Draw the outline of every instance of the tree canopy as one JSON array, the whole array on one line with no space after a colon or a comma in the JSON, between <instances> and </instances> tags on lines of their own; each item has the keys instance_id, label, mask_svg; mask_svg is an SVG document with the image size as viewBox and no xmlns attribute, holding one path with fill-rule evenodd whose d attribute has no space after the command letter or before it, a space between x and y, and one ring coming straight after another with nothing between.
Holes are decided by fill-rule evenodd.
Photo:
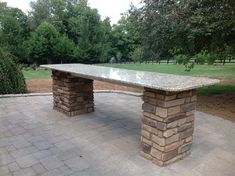
<instances>
[{"instance_id":1,"label":"tree canopy","mask_svg":"<svg viewBox=\"0 0 235 176\"><path fill-rule=\"evenodd\" d=\"M144 0L144 4L142 8L138 9L131 9L130 12L131 16L138 22L138 28L141 40L141 43L144 48L145 57L152 57L165 56L170 54L169 50L178 49L183 54L194 55L204 50L211 52L216 52L224 48L229 47L234 49L235 39L235 0L158 0L154 1L150 0Z\"/></svg>"},{"instance_id":2,"label":"tree canopy","mask_svg":"<svg viewBox=\"0 0 235 176\"><path fill-rule=\"evenodd\" d=\"M133 61L156 60L162 57L171 57L176 55L199 56L223 58L229 55L234 55L235 51L235 0L143 0L143 7L137 8L132 5L129 10L124 14L117 24L111 25L109 17L102 20L97 10L90 7L87 0L37 0L31 2L31 11L27 14L16 8L8 7L6 3L0 1L0 47L5 51L10 53L15 56L17 62L26 63L65 63L69 62L90 63L108 62L113 56L122 61Z\"/></svg>"}]
</instances>

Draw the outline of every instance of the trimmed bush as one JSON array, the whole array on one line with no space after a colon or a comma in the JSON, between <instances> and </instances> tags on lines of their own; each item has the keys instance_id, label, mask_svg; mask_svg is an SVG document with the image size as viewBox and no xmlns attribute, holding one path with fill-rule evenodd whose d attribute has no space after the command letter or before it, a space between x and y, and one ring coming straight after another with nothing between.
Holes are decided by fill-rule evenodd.
<instances>
[{"instance_id":1,"label":"trimmed bush","mask_svg":"<svg viewBox=\"0 0 235 176\"><path fill-rule=\"evenodd\" d=\"M216 55L212 53L208 53L207 51L202 51L196 55L196 61L197 63L202 65L206 63L208 63L208 65L210 65L214 64L216 57Z\"/></svg>"},{"instance_id":2,"label":"trimmed bush","mask_svg":"<svg viewBox=\"0 0 235 176\"><path fill-rule=\"evenodd\" d=\"M179 65L180 64L184 64L184 65L188 63L190 60L190 58L185 55L181 54L180 54L176 56L175 55L176 61Z\"/></svg>"},{"instance_id":3,"label":"trimmed bush","mask_svg":"<svg viewBox=\"0 0 235 176\"><path fill-rule=\"evenodd\" d=\"M0 50L0 94L16 94L25 93L26 91L26 85L24 77L22 73L13 60L11 55Z\"/></svg>"}]
</instances>

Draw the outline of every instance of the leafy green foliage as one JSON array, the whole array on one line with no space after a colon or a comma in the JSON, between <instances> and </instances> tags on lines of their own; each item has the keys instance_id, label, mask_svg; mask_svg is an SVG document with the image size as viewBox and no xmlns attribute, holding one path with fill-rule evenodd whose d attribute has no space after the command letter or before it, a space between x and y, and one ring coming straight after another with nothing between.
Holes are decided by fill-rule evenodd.
<instances>
[{"instance_id":1,"label":"leafy green foliage","mask_svg":"<svg viewBox=\"0 0 235 176\"><path fill-rule=\"evenodd\" d=\"M130 57L132 61L137 62L139 62L137 61L141 62L143 55L143 49L141 47L137 47L137 49L136 47L132 53L131 51Z\"/></svg>"},{"instance_id":2,"label":"leafy green foliage","mask_svg":"<svg viewBox=\"0 0 235 176\"><path fill-rule=\"evenodd\" d=\"M55 59L55 54L54 47L58 42L59 34L55 27L49 23L47 22L43 22L36 30L33 34L30 43L29 54L31 58L32 58L34 62L43 63L47 62L48 63L52 63L53 59Z\"/></svg>"},{"instance_id":3,"label":"leafy green foliage","mask_svg":"<svg viewBox=\"0 0 235 176\"><path fill-rule=\"evenodd\" d=\"M63 36L58 38L58 42L55 44L53 49L54 53L55 60L57 60L61 62L62 63L64 62L68 62L72 61L74 57L75 43L71 40L65 35Z\"/></svg>"},{"instance_id":4,"label":"leafy green foliage","mask_svg":"<svg viewBox=\"0 0 235 176\"><path fill-rule=\"evenodd\" d=\"M196 62L203 65L206 61L207 53L204 51L201 52L196 55Z\"/></svg>"},{"instance_id":5,"label":"leafy green foliage","mask_svg":"<svg viewBox=\"0 0 235 176\"><path fill-rule=\"evenodd\" d=\"M111 57L115 57L122 61L147 61L151 60L159 61L161 57L171 57L180 55L195 56L197 55L201 64L206 63L213 64L214 58L222 60L235 54L235 34L234 27L235 1L233 0L171 0L143 0L143 7L138 9L132 5L129 11L124 15L118 23L112 26L108 18L101 20L100 16L97 10L89 7L88 0L37 0L31 2L31 10L28 15L24 14L20 9L8 7L6 3L0 2L0 47L14 55L22 63L59 63L70 62L93 63L104 63L109 61ZM208 51L207 55L202 54L201 51Z\"/></svg>"},{"instance_id":6,"label":"leafy green foliage","mask_svg":"<svg viewBox=\"0 0 235 176\"><path fill-rule=\"evenodd\" d=\"M28 19L26 15L20 9L7 7L6 3L4 3L0 2L0 25L1 23L0 32L0 47L6 51L9 52L15 56L18 61L23 62L27 59L26 49L24 47L24 42L29 36L29 30Z\"/></svg>"},{"instance_id":7,"label":"leafy green foliage","mask_svg":"<svg viewBox=\"0 0 235 176\"><path fill-rule=\"evenodd\" d=\"M131 17L127 15L123 15L123 17L119 20L118 24L117 24L113 26L112 37L113 37L112 44L116 54L116 56L119 60L123 60L126 61L133 58L130 58L131 53L137 48L140 48L140 44L138 36L136 29L136 25L134 21L132 21Z\"/></svg>"},{"instance_id":8,"label":"leafy green foliage","mask_svg":"<svg viewBox=\"0 0 235 176\"><path fill-rule=\"evenodd\" d=\"M25 93L26 91L26 86L23 74L22 73L17 66L13 61L12 55L11 55L0 50L0 94L12 94Z\"/></svg>"},{"instance_id":9,"label":"leafy green foliage","mask_svg":"<svg viewBox=\"0 0 235 176\"><path fill-rule=\"evenodd\" d=\"M184 65L188 63L190 59L190 58L185 55L181 54L180 54L176 56L176 62L179 64L184 64Z\"/></svg>"},{"instance_id":10,"label":"leafy green foliage","mask_svg":"<svg viewBox=\"0 0 235 176\"><path fill-rule=\"evenodd\" d=\"M145 49L144 54L146 58L155 58L161 56L166 56L171 53L168 52L176 46L182 51L181 54L190 55L195 55L203 50L206 50L210 52L214 52L219 49L226 51L224 44L232 48L235 48L235 33L234 28L235 0L189 0L185 1L181 0L160 0L156 1L148 0L144 0L144 6L139 9L135 9L130 13L136 16L134 17L138 23L138 28L140 36L141 42ZM233 55L235 52L233 49Z\"/></svg>"},{"instance_id":11,"label":"leafy green foliage","mask_svg":"<svg viewBox=\"0 0 235 176\"><path fill-rule=\"evenodd\" d=\"M210 53L209 53L206 51L202 51L196 55L196 61L198 64L202 64L207 63L210 65L214 64L216 57L217 57L216 54Z\"/></svg>"}]
</instances>

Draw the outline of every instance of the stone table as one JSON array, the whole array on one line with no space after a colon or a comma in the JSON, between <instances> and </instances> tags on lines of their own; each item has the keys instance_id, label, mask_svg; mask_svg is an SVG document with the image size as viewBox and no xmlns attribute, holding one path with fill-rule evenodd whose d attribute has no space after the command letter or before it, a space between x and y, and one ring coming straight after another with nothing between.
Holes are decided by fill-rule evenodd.
<instances>
[{"instance_id":1,"label":"stone table","mask_svg":"<svg viewBox=\"0 0 235 176\"><path fill-rule=\"evenodd\" d=\"M219 83L219 80L199 77L180 76L176 75L137 71L89 65L77 64L60 64L56 65L42 65L41 67L52 69L54 106L55 109L69 116L75 116L84 113L94 112L93 84L93 80L96 80L120 84L128 86L144 88L143 97L144 102L142 106L143 111L141 135L141 149L140 154L154 163L160 166L164 166L181 159L190 154L193 137L194 123L194 114L196 106L197 97L196 96L196 89L202 87L212 85Z\"/></svg>"}]
</instances>

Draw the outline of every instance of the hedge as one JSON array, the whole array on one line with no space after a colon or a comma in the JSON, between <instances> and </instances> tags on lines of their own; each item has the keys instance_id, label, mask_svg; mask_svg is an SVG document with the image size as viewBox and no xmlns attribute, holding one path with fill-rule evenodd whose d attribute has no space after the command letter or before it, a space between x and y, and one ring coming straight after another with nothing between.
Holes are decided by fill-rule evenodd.
<instances>
[{"instance_id":1,"label":"hedge","mask_svg":"<svg viewBox=\"0 0 235 176\"><path fill-rule=\"evenodd\" d=\"M13 60L13 56L0 50L0 94L18 94L25 93L26 91L26 85L25 80L23 74L19 68L18 69L17 65Z\"/></svg>"}]
</instances>

